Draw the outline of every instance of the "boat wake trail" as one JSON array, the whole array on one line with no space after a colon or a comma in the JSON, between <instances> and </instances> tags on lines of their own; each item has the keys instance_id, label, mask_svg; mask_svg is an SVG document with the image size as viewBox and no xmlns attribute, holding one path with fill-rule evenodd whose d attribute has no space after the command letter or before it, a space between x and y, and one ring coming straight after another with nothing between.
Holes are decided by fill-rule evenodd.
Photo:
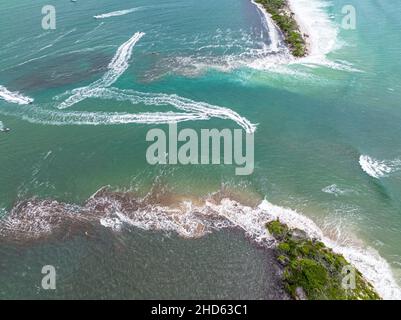
<instances>
[{"instance_id":1,"label":"boat wake trail","mask_svg":"<svg viewBox=\"0 0 401 320\"><path fill-rule=\"evenodd\" d=\"M127 101L133 104L142 104L150 106L172 106L184 112L174 112L170 111L160 112L124 113L120 112L111 112L61 111L37 108L34 106L21 109L11 109L1 108L0 113L11 116L18 116L22 119L31 123L50 125L57 125L61 126L66 125L110 125L139 123L146 124L163 124L190 121L208 120L212 118L218 118L232 120L239 124L248 133L252 133L256 130L256 126L243 117L230 109L212 105L202 102L198 102L175 95L147 93L144 93L131 90L122 90L114 88L97 88L85 92L85 99L89 98L108 99L119 101Z\"/></svg>"},{"instance_id":2,"label":"boat wake trail","mask_svg":"<svg viewBox=\"0 0 401 320\"><path fill-rule=\"evenodd\" d=\"M142 32L135 33L129 40L120 46L108 66L108 71L104 74L102 78L85 87L74 89L54 98L59 101L66 95L71 95L56 106L59 109L66 109L88 98L109 99L120 101L128 101L133 104L137 104L141 103L146 105L157 106L169 105L185 113L160 112L153 115L150 113L139 113L135 115L125 114L72 113L57 114L55 111L50 114L54 118L60 118L72 120L69 124L93 124L99 122L103 124L110 123L169 123L174 121L205 120L212 118L212 117L232 120L245 129L247 133L252 133L256 130L256 126L243 117L229 108L221 107L202 102L198 102L185 98L174 95L155 93L144 93L131 90L120 90L116 88L110 88L128 68L133 49L135 45L144 35ZM54 122L50 121L46 123L62 124L58 120ZM111 116L110 120L106 121L107 114Z\"/></svg>"},{"instance_id":3,"label":"boat wake trail","mask_svg":"<svg viewBox=\"0 0 401 320\"><path fill-rule=\"evenodd\" d=\"M0 113L7 115L16 115L29 122L34 123L52 125L109 125L139 123L146 124L161 124L188 121L208 120L212 118L231 120L235 122L249 133L253 133L257 129L254 124L231 109L210 104L203 102L199 102L173 94L153 93L145 93L132 90L122 90L111 87L129 67L129 62L135 45L145 34L141 32L137 32L127 41L120 46L109 64L107 72L98 80L84 87L76 88L53 98L57 101L63 99L62 103L57 102L55 106L59 111L37 108L11 109L1 108ZM75 111L69 112L61 111L89 98L122 101L126 101L134 105L141 104L149 106L171 106L179 112L166 111L162 112L145 112L133 114L129 113L105 112L81 112ZM33 99L9 91L0 85L0 97L9 102L24 104L32 103ZM68 96L64 101L65 96Z\"/></svg>"},{"instance_id":4,"label":"boat wake trail","mask_svg":"<svg viewBox=\"0 0 401 320\"><path fill-rule=\"evenodd\" d=\"M31 123L38 124L58 126L79 125L88 125L92 126L107 125L134 124L164 124L189 121L204 120L208 120L208 117L193 113L163 112L141 113L136 114L117 112L84 112L74 111L68 112L56 111L33 107L22 110L8 110L0 109L0 112L5 115L14 116L18 116L23 120Z\"/></svg>"},{"instance_id":5,"label":"boat wake trail","mask_svg":"<svg viewBox=\"0 0 401 320\"><path fill-rule=\"evenodd\" d=\"M231 120L235 122L245 129L247 133L252 133L256 130L256 126L248 121L245 117L240 116L239 114L228 108L213 105L203 102L199 102L173 94L172 95L159 93L145 93L132 90L122 90L115 88L94 88L83 92L84 96L81 96L82 92L76 94L76 99L80 101L84 99L90 98L107 99L121 101L127 101L135 105L138 104L143 104L149 106L172 106L177 109L189 113L183 113L182 115L188 114L188 120L210 119L212 117ZM170 116L171 112L161 112L157 114L160 117L165 116L169 119L173 119ZM141 112L137 116L141 117ZM150 116L146 113L146 117Z\"/></svg>"},{"instance_id":6,"label":"boat wake trail","mask_svg":"<svg viewBox=\"0 0 401 320\"><path fill-rule=\"evenodd\" d=\"M282 38L270 15L264 8L261 4L256 2L252 0L251 1L258 9L262 16L262 23L265 28L267 31L271 42L269 50L271 52L278 52L283 43L282 42Z\"/></svg>"},{"instance_id":7,"label":"boat wake trail","mask_svg":"<svg viewBox=\"0 0 401 320\"><path fill-rule=\"evenodd\" d=\"M10 103L13 103L23 105L29 104L33 102L34 101L32 98L24 96L18 92L12 92L10 91L6 88L0 85L0 99L4 100Z\"/></svg>"},{"instance_id":8,"label":"boat wake trail","mask_svg":"<svg viewBox=\"0 0 401 320\"><path fill-rule=\"evenodd\" d=\"M117 52L108 66L108 71L104 74L102 78L96 81L88 86L79 88L72 90L73 95L67 99L58 106L59 109L62 109L70 107L79 102L84 100L90 93L94 89L111 86L115 82L116 82L121 75L127 70L129 66L128 62L132 55L133 48L135 45L145 34L141 32L137 32L126 42L118 48Z\"/></svg>"},{"instance_id":9,"label":"boat wake trail","mask_svg":"<svg viewBox=\"0 0 401 320\"><path fill-rule=\"evenodd\" d=\"M108 13L97 15L93 17L96 19L101 19L113 17L120 16L135 12L144 9L141 7L136 7L138 8L133 8L125 10L121 10Z\"/></svg>"}]
</instances>

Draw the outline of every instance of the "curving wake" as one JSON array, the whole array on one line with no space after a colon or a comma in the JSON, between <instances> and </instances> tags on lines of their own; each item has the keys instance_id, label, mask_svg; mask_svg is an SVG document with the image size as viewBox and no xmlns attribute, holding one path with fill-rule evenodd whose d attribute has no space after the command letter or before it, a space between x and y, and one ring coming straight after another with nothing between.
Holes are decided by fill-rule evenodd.
<instances>
[{"instance_id":1,"label":"curving wake","mask_svg":"<svg viewBox=\"0 0 401 320\"><path fill-rule=\"evenodd\" d=\"M34 99L24 96L18 92L12 92L3 86L0 85L0 99L5 100L6 102L24 105L32 103Z\"/></svg>"}]
</instances>

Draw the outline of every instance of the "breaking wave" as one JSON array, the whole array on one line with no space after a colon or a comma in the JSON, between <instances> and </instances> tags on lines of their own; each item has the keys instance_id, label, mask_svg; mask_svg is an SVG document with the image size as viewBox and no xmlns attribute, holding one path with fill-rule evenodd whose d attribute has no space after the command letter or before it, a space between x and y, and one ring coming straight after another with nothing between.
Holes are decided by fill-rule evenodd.
<instances>
[{"instance_id":1,"label":"breaking wave","mask_svg":"<svg viewBox=\"0 0 401 320\"><path fill-rule=\"evenodd\" d=\"M140 197L130 192L112 192L109 187L104 187L91 196L82 206L67 204L52 200L45 200L33 199L18 203L4 219L0 221L0 238L11 241L37 241L58 234L64 238L99 224L116 232L130 226L142 229L166 232L173 232L185 238L198 238L214 231L226 228L237 228L243 230L247 236L263 247L275 247L275 241L265 227L266 222L278 219L290 227L299 229L307 233L309 237L319 239L336 252L342 255L363 273L367 280L371 282L379 294L385 299L401 299L401 291L394 279L392 272L387 262L373 249L350 245L349 240L345 243L325 236L323 232L312 220L293 210L277 206L265 200L256 206L245 206L222 191L203 198L195 198L183 197L170 193L164 189L151 191L145 197Z\"/></svg>"},{"instance_id":2,"label":"breaking wave","mask_svg":"<svg viewBox=\"0 0 401 320\"><path fill-rule=\"evenodd\" d=\"M306 40L308 48L308 56L301 58L293 58L288 51L286 52L282 50L278 57L273 57L269 56L260 58L251 63L250 66L257 69L271 69L273 64L300 64L308 66L316 65L338 70L353 72L361 72L349 63L344 61L332 61L327 58L327 55L337 49L341 46L340 42L338 38L339 34L339 30L329 16L326 10L331 4L325 0L288 0L289 8L293 13L302 33L307 35ZM269 30L276 29L270 16L262 6L258 4L258 7L265 15ZM278 40L279 34L269 31L269 38L275 39L275 43L281 44ZM276 68L274 70L280 71L283 69Z\"/></svg>"},{"instance_id":3,"label":"breaking wave","mask_svg":"<svg viewBox=\"0 0 401 320\"><path fill-rule=\"evenodd\" d=\"M32 98L24 96L18 92L12 92L10 91L6 88L0 85L0 99L2 99L8 102L17 104L24 105L32 103L34 101Z\"/></svg>"},{"instance_id":4,"label":"breaking wave","mask_svg":"<svg viewBox=\"0 0 401 320\"><path fill-rule=\"evenodd\" d=\"M362 72L349 62L340 60L331 60L326 56L341 46L338 29L326 10L331 4L325 0L312 0L290 1L290 8L294 13L302 32L308 34L307 40L309 53L306 57L296 58L291 54L283 39L281 32L276 26L270 15L263 6L253 0L251 1L261 16L261 23L268 36L268 40L263 33L259 37L242 30L243 34L231 39L230 32L223 36L219 28L214 36L204 35L208 45L204 45L197 37L193 42L195 46L191 55L179 54L172 57L168 57L161 60L155 72L147 78L153 80L170 73L182 74L186 76L196 76L210 69L226 72L243 68L248 68L265 72L289 75L302 78L313 78L313 74L307 70L320 67L349 72ZM214 48L222 54L214 54L210 51L202 52L206 48L210 49ZM192 42L185 38L187 45ZM240 52L233 50L233 47L238 48Z\"/></svg>"},{"instance_id":5,"label":"breaking wave","mask_svg":"<svg viewBox=\"0 0 401 320\"><path fill-rule=\"evenodd\" d=\"M282 46L282 38L270 15L264 8L261 4L256 2L252 0L251 1L258 9L262 16L262 23L269 35L269 38L271 42L270 47L269 49L273 52L277 52L279 51L279 47Z\"/></svg>"},{"instance_id":6,"label":"breaking wave","mask_svg":"<svg viewBox=\"0 0 401 320\"><path fill-rule=\"evenodd\" d=\"M328 0L289 0L290 9L294 12L297 22L302 32L308 35L307 41L309 45L310 55L312 57L322 57L338 48L338 35L339 31L330 18L326 10L331 4Z\"/></svg>"},{"instance_id":7,"label":"breaking wave","mask_svg":"<svg viewBox=\"0 0 401 320\"><path fill-rule=\"evenodd\" d=\"M379 179L385 177L394 172L401 170L401 159L391 160L379 160L372 158L367 155L361 155L359 159L359 163L363 171L373 178Z\"/></svg>"},{"instance_id":8,"label":"breaking wave","mask_svg":"<svg viewBox=\"0 0 401 320\"><path fill-rule=\"evenodd\" d=\"M305 57L300 59L296 59L295 63L300 63L306 65L321 65L332 69L353 72L361 72L349 63L344 61L332 61L327 58L327 55L341 47L341 43L339 39L339 29L331 18L327 12L327 8L333 5L332 3L326 0L289 0L289 6L294 14L302 33L309 35L306 39L308 46L309 54Z\"/></svg>"}]
</instances>

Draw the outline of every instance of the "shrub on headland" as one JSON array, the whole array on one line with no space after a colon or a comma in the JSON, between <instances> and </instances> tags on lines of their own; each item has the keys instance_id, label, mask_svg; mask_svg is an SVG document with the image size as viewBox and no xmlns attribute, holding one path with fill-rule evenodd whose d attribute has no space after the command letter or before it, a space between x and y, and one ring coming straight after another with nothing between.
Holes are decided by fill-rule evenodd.
<instances>
[{"instance_id":1,"label":"shrub on headland","mask_svg":"<svg viewBox=\"0 0 401 320\"><path fill-rule=\"evenodd\" d=\"M255 0L261 4L270 15L276 24L282 32L285 40L291 51L294 56L299 57L304 57L307 53L307 49L306 42L294 17L294 14L290 11L286 0Z\"/></svg>"},{"instance_id":2,"label":"shrub on headland","mask_svg":"<svg viewBox=\"0 0 401 320\"><path fill-rule=\"evenodd\" d=\"M284 224L277 220L266 223L266 227L270 233L277 241L277 259L283 267L283 280L286 288L291 296L295 299L323 300L377 300L381 298L375 291L372 285L364 279L361 273L355 269L355 287L347 289L343 287L344 269L348 269L350 265L343 256L335 253L321 242L315 239L310 239L300 230L291 230Z\"/></svg>"}]
</instances>

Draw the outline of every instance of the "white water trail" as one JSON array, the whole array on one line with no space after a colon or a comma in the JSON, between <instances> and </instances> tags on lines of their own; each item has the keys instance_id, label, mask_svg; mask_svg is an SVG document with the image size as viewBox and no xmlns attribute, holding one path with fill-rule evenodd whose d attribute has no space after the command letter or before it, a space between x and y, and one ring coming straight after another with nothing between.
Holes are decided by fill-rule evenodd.
<instances>
[{"instance_id":1,"label":"white water trail","mask_svg":"<svg viewBox=\"0 0 401 320\"><path fill-rule=\"evenodd\" d=\"M94 16L95 19L102 19L112 17L120 16L135 12L144 9L141 7L136 7L138 8L133 8L129 9L116 11L108 13L97 15Z\"/></svg>"},{"instance_id":2,"label":"white water trail","mask_svg":"<svg viewBox=\"0 0 401 320\"><path fill-rule=\"evenodd\" d=\"M199 102L173 94L153 93L144 93L132 90L122 90L115 88L96 88L89 91L84 92L85 98L92 98L107 99L121 101L128 101L133 104L144 104L150 106L172 106L176 109L198 115L199 119L209 119L213 117L232 120L245 129L247 133L252 133L256 131L256 126L248 121L248 120L232 110L231 109L209 104L204 102Z\"/></svg>"},{"instance_id":3,"label":"white water trail","mask_svg":"<svg viewBox=\"0 0 401 320\"><path fill-rule=\"evenodd\" d=\"M17 104L24 105L32 103L34 101L32 98L24 96L18 92L12 92L3 86L0 85L0 99L2 99L8 102Z\"/></svg>"},{"instance_id":4,"label":"white water trail","mask_svg":"<svg viewBox=\"0 0 401 320\"><path fill-rule=\"evenodd\" d=\"M115 55L110 63L109 62L108 68L109 70L104 74L102 78L96 81L88 86L79 88L72 90L73 95L71 96L59 105L58 106L59 109L64 109L70 107L79 102L85 100L90 91L96 88L103 87L107 87L111 85L127 70L129 66L128 62L132 55L133 48L135 44L146 34L141 32L137 32L126 42L119 47Z\"/></svg>"},{"instance_id":5,"label":"white water trail","mask_svg":"<svg viewBox=\"0 0 401 320\"><path fill-rule=\"evenodd\" d=\"M0 113L5 115L18 116L22 119L31 123L51 125L110 125L135 123L160 124L173 123L189 121L209 120L214 117L232 120L244 128L247 133L252 133L256 130L256 126L243 117L230 109L212 105L202 102L198 102L172 94L144 93L131 90L122 90L114 88L96 88L92 90L85 92L85 98L109 99L119 101L127 101L133 104L143 104L149 106L171 106L182 112L174 112L170 111L149 113L143 112L134 114L130 113L104 112L84 112L76 111L68 112L37 108L36 106L28 107L22 110L18 109L4 108L0 109Z\"/></svg>"},{"instance_id":6,"label":"white water trail","mask_svg":"<svg viewBox=\"0 0 401 320\"><path fill-rule=\"evenodd\" d=\"M15 110L7 111L4 109L0 109L0 113L5 115L18 116L23 120L31 123L58 126L81 125L97 126L102 125L140 124L165 124L188 121L203 120L208 120L209 118L205 115L201 115L197 113L162 112L142 113L133 114L129 113L107 112L83 112L75 111L69 112L48 110L34 107L22 110Z\"/></svg>"},{"instance_id":7,"label":"white water trail","mask_svg":"<svg viewBox=\"0 0 401 320\"><path fill-rule=\"evenodd\" d=\"M150 94L138 92L130 90L121 90L114 88L108 88L129 68L129 60L132 55L133 48L137 42L141 39L144 33L138 32L126 42L119 47L108 67L109 70L104 74L102 78L87 86L75 89L71 91L72 95L56 106L59 109L66 109L88 98L113 99L120 101L129 101L134 104L143 103L147 105L170 105L180 110L196 114L196 119L209 119L213 117L232 120L244 128L247 133L252 133L256 130L256 126L248 121L245 117L240 116L239 114L228 108L221 107L202 102L198 102L175 95L157 94ZM193 115L188 116L193 120ZM60 98L59 95L56 99Z\"/></svg>"}]
</instances>

